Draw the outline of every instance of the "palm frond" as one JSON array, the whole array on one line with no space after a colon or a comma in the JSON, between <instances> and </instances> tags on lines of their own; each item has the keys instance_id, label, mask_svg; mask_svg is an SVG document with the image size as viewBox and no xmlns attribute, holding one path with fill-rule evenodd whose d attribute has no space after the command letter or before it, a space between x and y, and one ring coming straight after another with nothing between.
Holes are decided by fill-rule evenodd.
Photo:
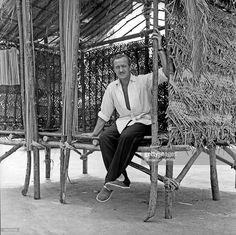
<instances>
[{"instance_id":1,"label":"palm frond","mask_svg":"<svg viewBox=\"0 0 236 235\"><path fill-rule=\"evenodd\" d=\"M11 14L12 15L15 13L16 9L16 0L0 0L0 17L2 17L2 14L6 14L7 16L11 18Z\"/></svg>"}]
</instances>

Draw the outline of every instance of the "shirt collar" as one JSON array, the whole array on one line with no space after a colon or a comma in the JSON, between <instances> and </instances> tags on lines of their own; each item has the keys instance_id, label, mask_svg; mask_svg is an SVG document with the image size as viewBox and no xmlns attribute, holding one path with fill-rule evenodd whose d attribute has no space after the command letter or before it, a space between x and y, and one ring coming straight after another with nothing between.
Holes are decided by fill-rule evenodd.
<instances>
[{"instance_id":1,"label":"shirt collar","mask_svg":"<svg viewBox=\"0 0 236 235\"><path fill-rule=\"evenodd\" d=\"M136 80L135 81L135 77L132 73L130 76L130 80L131 82L135 82ZM117 85L121 85L120 80L118 79L116 80L115 81L116 86Z\"/></svg>"}]
</instances>

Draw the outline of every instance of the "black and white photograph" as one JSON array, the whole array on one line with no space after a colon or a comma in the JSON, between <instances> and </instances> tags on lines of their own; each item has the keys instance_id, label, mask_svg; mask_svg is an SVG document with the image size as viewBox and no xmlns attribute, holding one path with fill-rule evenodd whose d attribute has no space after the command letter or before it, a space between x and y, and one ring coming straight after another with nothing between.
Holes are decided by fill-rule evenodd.
<instances>
[{"instance_id":1,"label":"black and white photograph","mask_svg":"<svg viewBox=\"0 0 236 235\"><path fill-rule=\"evenodd\" d=\"M23 235L215 235L236 235L236 4L236 0L0 0L0 235L16 234Z\"/></svg>"}]
</instances>

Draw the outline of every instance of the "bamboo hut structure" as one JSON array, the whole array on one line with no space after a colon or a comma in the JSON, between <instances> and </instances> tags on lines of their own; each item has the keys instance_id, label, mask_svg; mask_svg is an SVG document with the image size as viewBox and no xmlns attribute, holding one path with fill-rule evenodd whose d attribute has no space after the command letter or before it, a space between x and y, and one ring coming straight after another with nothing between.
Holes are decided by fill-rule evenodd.
<instances>
[{"instance_id":1,"label":"bamboo hut structure","mask_svg":"<svg viewBox=\"0 0 236 235\"><path fill-rule=\"evenodd\" d=\"M45 0L41 1L31 0L1 0L0 5L0 39L1 49L6 49L14 47L19 49L22 116L22 123L23 129L9 130L0 130L1 135L8 135L8 139L0 140L0 143L14 146L0 158L1 162L22 146L26 146L27 154L27 160L26 174L23 195L27 194L29 184L32 153L34 170L34 199L40 199L40 170L39 149L45 149L46 167L46 177L50 177L50 148L55 147L60 148L60 178L61 190L60 199L61 203L66 203L66 182L68 174L70 151L74 151L80 155L83 162L83 173L87 173L87 159L92 152L100 150L97 138L85 139L80 136L81 130L86 132L86 98L90 104L91 96L86 94L86 80L89 85L94 77L89 69L85 75L86 67L91 68L99 57L90 49L140 37L144 37L145 72L149 72L149 50L150 40L149 35L154 27L165 31L168 60L174 62L175 72L168 85L168 106L164 114L167 118L167 126L165 133L161 133L160 105L158 101L161 90L158 86L158 60L157 53L158 49L156 41L151 42L153 47L153 77L152 136L144 139L149 140L149 144L139 146L136 156L143 159L139 152L149 152L149 158L144 160L149 163L149 169L131 161L130 165L150 175L150 194L148 211L144 221L147 221L154 216L157 202L157 192L158 180L163 182L165 187L165 218L172 218L172 203L173 191L178 189L181 182L202 151L209 155L210 165L212 196L213 200L220 200L216 163L216 159L223 162L236 169L236 155L230 146L235 145L236 122L235 117L236 94L235 89L236 67L236 3L232 0L225 1L217 0L129 0L125 1L119 0ZM36 114L39 114L37 73L40 69L35 61L39 58L38 51L47 52L52 56L54 65L59 62L59 67L56 71L60 73L62 83L56 85L61 98L58 102L61 108L60 129L56 132L48 132L39 128L40 121ZM145 30L133 35L128 32L120 38L109 39L117 32L111 30L125 17L141 6L145 20ZM191 151L192 156L177 177L173 178L173 168L176 151ZM52 91L50 76L50 66L46 64L43 68L46 70L45 76L47 91L47 121L46 128L50 127L52 107L54 103L50 99ZM93 91L97 94L103 92L104 88L97 89L98 84L110 80L110 71L105 75L101 75L101 81L95 80ZM166 176L158 175L158 164L164 158L166 162ZM159 26L160 18L160 3L165 5L165 25ZM223 157L216 154L216 148L221 148L232 157L232 161L228 161ZM78 95L82 95L82 107L81 116L78 115ZM11 136L24 136L24 141L14 141ZM101 64L105 67L106 50L101 50L103 60ZM140 23L137 15L132 18L136 22L132 29L136 28ZM120 29L129 24L132 19L124 22ZM78 85L81 85L81 94L78 93ZM99 73L98 68L94 74ZM96 112L99 107L95 106Z\"/></svg>"}]
</instances>

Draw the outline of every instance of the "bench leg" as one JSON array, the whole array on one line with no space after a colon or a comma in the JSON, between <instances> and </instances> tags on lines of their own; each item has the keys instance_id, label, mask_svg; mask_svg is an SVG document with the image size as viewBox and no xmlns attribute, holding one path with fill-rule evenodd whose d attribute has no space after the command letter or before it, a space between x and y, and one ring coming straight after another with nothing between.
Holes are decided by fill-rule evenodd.
<instances>
[{"instance_id":1,"label":"bench leg","mask_svg":"<svg viewBox=\"0 0 236 235\"><path fill-rule=\"evenodd\" d=\"M157 204L157 193L158 175L158 162L156 161L151 161L150 164L150 178L151 182L150 191L149 202L149 206L146 218L145 217L144 222L146 222L155 215Z\"/></svg>"},{"instance_id":2,"label":"bench leg","mask_svg":"<svg viewBox=\"0 0 236 235\"><path fill-rule=\"evenodd\" d=\"M83 160L83 174L88 174L88 158L86 157L84 158L83 158L82 162ZM88 151L85 150L83 150L83 154L84 154Z\"/></svg>"},{"instance_id":3,"label":"bench leg","mask_svg":"<svg viewBox=\"0 0 236 235\"><path fill-rule=\"evenodd\" d=\"M51 149L50 147L46 147L45 150L45 177L46 179L50 179L51 163Z\"/></svg>"},{"instance_id":4,"label":"bench leg","mask_svg":"<svg viewBox=\"0 0 236 235\"><path fill-rule=\"evenodd\" d=\"M219 188L218 183L217 171L216 164L216 154L215 152L216 148L214 147L209 147L209 151L210 165L210 178L211 182L212 198L214 200L220 200Z\"/></svg>"},{"instance_id":5,"label":"bench leg","mask_svg":"<svg viewBox=\"0 0 236 235\"><path fill-rule=\"evenodd\" d=\"M28 190L30 181L31 171L31 165L32 161L31 156L31 151L27 150L27 163L26 172L25 179L24 188L22 190L22 195L25 196L27 195Z\"/></svg>"},{"instance_id":6,"label":"bench leg","mask_svg":"<svg viewBox=\"0 0 236 235\"><path fill-rule=\"evenodd\" d=\"M40 199L40 166L39 153L39 149L38 149L35 147L33 147L34 161L34 199Z\"/></svg>"},{"instance_id":7,"label":"bench leg","mask_svg":"<svg viewBox=\"0 0 236 235\"><path fill-rule=\"evenodd\" d=\"M60 201L62 203L66 203L66 182L68 175L69 160L70 154L70 149L66 149L64 153L64 150L61 150L60 165L60 186L61 186Z\"/></svg>"},{"instance_id":8,"label":"bench leg","mask_svg":"<svg viewBox=\"0 0 236 235\"><path fill-rule=\"evenodd\" d=\"M173 191L169 188L171 187L165 187L165 218L167 219L171 219L172 217L172 207L173 195ZM166 177L171 178L172 180L173 176L173 160L166 160Z\"/></svg>"}]
</instances>

